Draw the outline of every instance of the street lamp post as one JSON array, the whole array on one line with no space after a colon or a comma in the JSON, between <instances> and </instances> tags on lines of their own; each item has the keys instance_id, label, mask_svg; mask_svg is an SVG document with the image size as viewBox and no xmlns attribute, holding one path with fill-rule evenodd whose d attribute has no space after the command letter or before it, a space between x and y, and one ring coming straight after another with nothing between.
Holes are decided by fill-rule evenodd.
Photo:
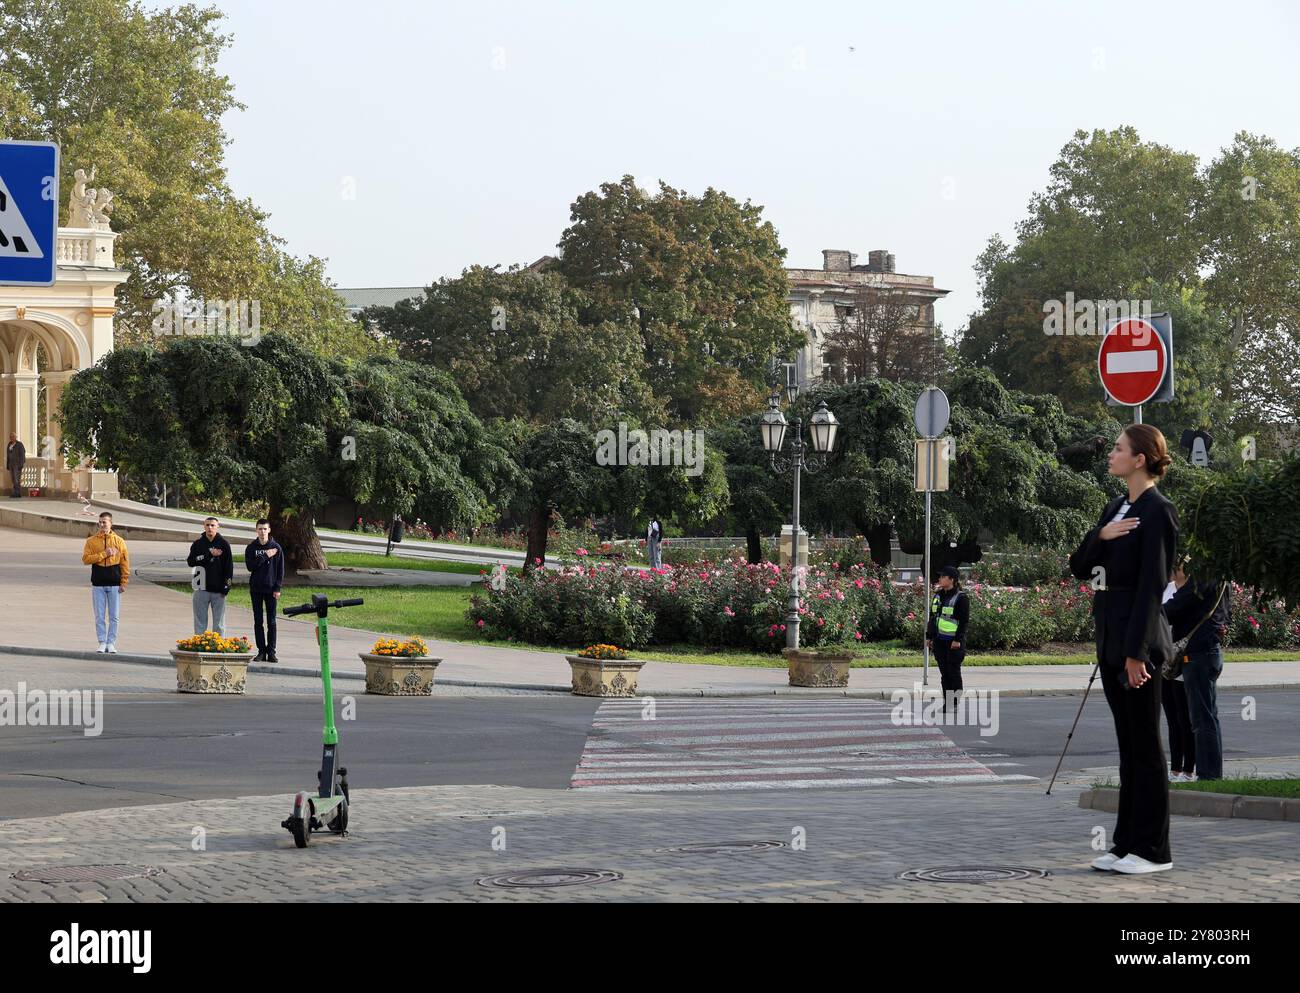
<instances>
[{"instance_id":1,"label":"street lamp post","mask_svg":"<svg viewBox=\"0 0 1300 993\"><path fill-rule=\"evenodd\" d=\"M772 467L781 474L793 468L792 560L790 592L786 625L787 648L798 649L801 582L799 570L801 473L805 470L814 473L825 467L827 454L833 449L839 423L822 401L810 419L810 431L815 455L807 455L807 447L802 438L802 420L797 417L789 425L780 409L780 393L774 391L769 398L769 409L763 417L760 428L764 448L769 454ZM793 428L789 457L780 454L789 426ZM791 403L797 395L797 385L789 384L786 388L787 397Z\"/></svg>"}]
</instances>

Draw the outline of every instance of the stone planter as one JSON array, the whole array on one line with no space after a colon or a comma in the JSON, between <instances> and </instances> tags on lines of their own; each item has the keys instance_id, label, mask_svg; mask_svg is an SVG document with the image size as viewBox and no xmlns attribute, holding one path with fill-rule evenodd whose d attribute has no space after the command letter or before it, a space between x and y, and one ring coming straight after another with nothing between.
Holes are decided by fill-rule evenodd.
<instances>
[{"instance_id":1,"label":"stone planter","mask_svg":"<svg viewBox=\"0 0 1300 993\"><path fill-rule=\"evenodd\" d=\"M367 653L359 653L366 670L366 693L376 695L409 696L428 696L432 693L435 671L442 659L424 656L408 657L375 655Z\"/></svg>"},{"instance_id":2,"label":"stone planter","mask_svg":"<svg viewBox=\"0 0 1300 993\"><path fill-rule=\"evenodd\" d=\"M584 658L576 655L565 655L571 667L572 683L571 691L574 695L604 697L635 697L637 690L637 678L645 660L605 660Z\"/></svg>"},{"instance_id":3,"label":"stone planter","mask_svg":"<svg viewBox=\"0 0 1300 993\"><path fill-rule=\"evenodd\" d=\"M790 687L840 688L847 687L853 654L840 651L823 651L787 648L781 652L787 658Z\"/></svg>"},{"instance_id":4,"label":"stone planter","mask_svg":"<svg viewBox=\"0 0 1300 993\"><path fill-rule=\"evenodd\" d=\"M177 667L177 691L183 693L222 694L245 694L247 668L254 655L252 651L241 653L225 653L170 650Z\"/></svg>"}]
</instances>

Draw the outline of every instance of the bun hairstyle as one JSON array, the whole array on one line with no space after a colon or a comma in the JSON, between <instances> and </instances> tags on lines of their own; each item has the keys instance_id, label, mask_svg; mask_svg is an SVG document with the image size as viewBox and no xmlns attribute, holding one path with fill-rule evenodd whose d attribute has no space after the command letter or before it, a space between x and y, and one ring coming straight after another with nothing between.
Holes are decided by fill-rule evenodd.
<instances>
[{"instance_id":1,"label":"bun hairstyle","mask_svg":"<svg viewBox=\"0 0 1300 993\"><path fill-rule=\"evenodd\" d=\"M1135 456L1140 454L1145 456L1145 468L1150 477L1160 480L1173 460L1169 456L1165 437L1159 429L1147 424L1130 424L1123 432L1128 439Z\"/></svg>"}]
</instances>

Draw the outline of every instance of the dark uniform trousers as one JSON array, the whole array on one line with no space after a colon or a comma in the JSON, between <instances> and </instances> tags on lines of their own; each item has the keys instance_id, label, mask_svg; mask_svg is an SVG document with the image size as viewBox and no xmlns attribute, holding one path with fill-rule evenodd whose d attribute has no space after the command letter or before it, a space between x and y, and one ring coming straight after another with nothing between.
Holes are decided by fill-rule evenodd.
<instances>
[{"instance_id":1,"label":"dark uniform trousers","mask_svg":"<svg viewBox=\"0 0 1300 993\"><path fill-rule=\"evenodd\" d=\"M951 646L954 639L934 638L933 643L934 653L941 677L941 685L944 695L944 708L947 712L950 692L960 692L963 688L961 667L965 654L965 646L955 650Z\"/></svg>"},{"instance_id":2,"label":"dark uniform trousers","mask_svg":"<svg viewBox=\"0 0 1300 993\"><path fill-rule=\"evenodd\" d=\"M1152 862L1164 864L1172 861L1169 838L1170 823L1167 770L1160 734L1162 693L1160 669L1139 689L1128 689L1119 681L1123 668L1103 663L1100 668L1103 689L1114 719L1120 754L1120 789L1119 806L1111 851L1121 856L1132 853Z\"/></svg>"}]
</instances>

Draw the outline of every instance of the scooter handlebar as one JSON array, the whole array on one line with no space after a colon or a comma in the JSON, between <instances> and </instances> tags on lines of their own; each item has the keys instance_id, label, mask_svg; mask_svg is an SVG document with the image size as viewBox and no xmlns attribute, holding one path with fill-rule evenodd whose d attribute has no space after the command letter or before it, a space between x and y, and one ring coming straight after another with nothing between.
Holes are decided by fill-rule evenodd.
<instances>
[{"instance_id":1,"label":"scooter handlebar","mask_svg":"<svg viewBox=\"0 0 1300 993\"><path fill-rule=\"evenodd\" d=\"M322 608L340 608L364 604L364 598L355 598L339 600L332 603L327 602L323 596L317 595L311 602L294 607L282 609L282 616L292 616L307 613L323 614Z\"/></svg>"}]
</instances>

